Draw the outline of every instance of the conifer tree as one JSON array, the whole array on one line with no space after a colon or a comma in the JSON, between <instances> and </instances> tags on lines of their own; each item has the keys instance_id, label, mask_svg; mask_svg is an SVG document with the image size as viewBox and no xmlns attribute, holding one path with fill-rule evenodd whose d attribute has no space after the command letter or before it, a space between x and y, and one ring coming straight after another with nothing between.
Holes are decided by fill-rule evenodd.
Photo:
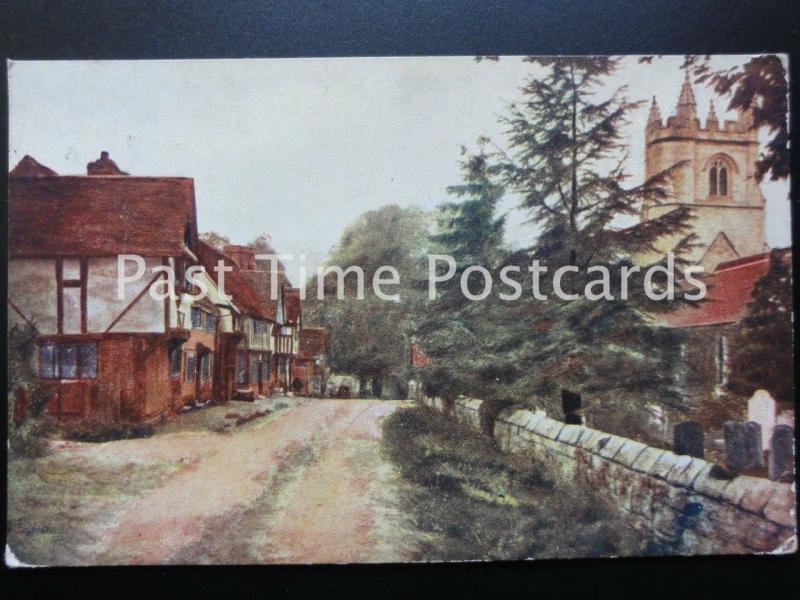
<instances>
[{"instance_id":1,"label":"conifer tree","mask_svg":"<svg viewBox=\"0 0 800 600\"><path fill-rule=\"evenodd\" d=\"M643 269L628 280L628 300L621 299L621 266L633 267L634 257L653 251L664 236L679 236L680 241L674 249L679 273L683 255L695 241L688 231L691 215L685 206L654 219L630 225L621 220L636 220L643 201L661 202L669 197L668 178L681 162L636 186L628 186L625 165L627 150L623 130L630 114L640 103L627 101L624 86L604 98L602 85L615 71L620 60L612 57L529 57L538 70L522 88L523 100L512 105L504 121L508 126L508 149L497 153L507 187L521 198L521 207L526 209L537 230L529 255L547 267L549 276L542 277L541 292L549 297L529 309L519 323L517 346L508 356L522 367L515 395L523 396L538 392L554 399L560 386L614 396L619 390L638 391L657 388L669 394L671 383L667 362L671 341L669 332L648 328L645 313L673 308L670 302L652 302L644 292ZM565 293L576 295L574 300L560 300L553 294L552 273L562 266L578 267L579 272L568 275L561 286ZM590 289L605 295L597 301L584 296L587 284L601 281ZM607 284L593 267L606 266L610 275Z\"/></svg>"},{"instance_id":2,"label":"conifer tree","mask_svg":"<svg viewBox=\"0 0 800 600\"><path fill-rule=\"evenodd\" d=\"M781 251L773 250L770 256L770 265L768 271L756 284L746 314L742 321L733 346L727 388L735 397L746 398L759 389L766 389L778 402L793 403L792 287L790 265Z\"/></svg>"},{"instance_id":3,"label":"conifer tree","mask_svg":"<svg viewBox=\"0 0 800 600\"><path fill-rule=\"evenodd\" d=\"M452 278L437 285L437 298L426 307L426 316L417 331L421 345L435 364L422 372L428 393L452 397L458 394L480 394L484 397L492 395L486 384L494 381L494 367L507 360L493 352L492 342L501 326L494 314L498 305L493 295L478 301L469 300L461 288L461 278L465 270L473 266L485 267L494 281L497 268L504 256L503 241L505 218L497 215L497 206L504 193L503 187L497 182L498 167L491 165L486 154L481 150L478 154L470 156L462 162L463 183L449 187L447 191L455 200L440 204L437 233L431 238L438 252L452 256L455 261L455 273ZM480 294L486 284L483 275L473 270L467 278L468 289L474 294Z\"/></svg>"}]
</instances>

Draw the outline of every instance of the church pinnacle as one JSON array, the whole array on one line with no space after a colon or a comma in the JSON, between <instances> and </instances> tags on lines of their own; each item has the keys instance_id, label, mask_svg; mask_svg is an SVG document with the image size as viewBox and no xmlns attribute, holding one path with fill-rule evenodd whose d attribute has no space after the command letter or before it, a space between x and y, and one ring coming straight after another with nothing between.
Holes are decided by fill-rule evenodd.
<instances>
[{"instance_id":1,"label":"church pinnacle","mask_svg":"<svg viewBox=\"0 0 800 600\"><path fill-rule=\"evenodd\" d=\"M687 125L697 119L696 102L691 83L688 68L685 72L685 78L681 90L676 112L676 122Z\"/></svg>"},{"instance_id":2,"label":"church pinnacle","mask_svg":"<svg viewBox=\"0 0 800 600\"><path fill-rule=\"evenodd\" d=\"M647 123L647 127L654 125L661 126L661 117L660 110L657 103L655 96L653 96Z\"/></svg>"},{"instance_id":3,"label":"church pinnacle","mask_svg":"<svg viewBox=\"0 0 800 600\"><path fill-rule=\"evenodd\" d=\"M715 111L715 107L712 99L710 102L709 110L706 122L707 129L719 129L719 121Z\"/></svg>"}]
</instances>

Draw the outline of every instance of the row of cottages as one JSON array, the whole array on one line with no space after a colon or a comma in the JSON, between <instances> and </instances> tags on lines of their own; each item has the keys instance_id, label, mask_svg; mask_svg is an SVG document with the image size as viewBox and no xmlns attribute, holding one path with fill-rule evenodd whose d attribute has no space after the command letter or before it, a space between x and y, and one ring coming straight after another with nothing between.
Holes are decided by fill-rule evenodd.
<instances>
[{"instance_id":1,"label":"row of cottages","mask_svg":"<svg viewBox=\"0 0 800 600\"><path fill-rule=\"evenodd\" d=\"M9 326L31 327L37 334L38 351L33 358L43 388L51 394L49 412L57 417L149 421L192 404L227 401L239 395L267 395L278 386L309 393L309 382L302 372L300 303L284 276L279 299L271 303L254 291L246 266L242 270L237 261L200 240L197 232L194 184L191 178L128 176L105 154L87 166L86 176L61 176L27 156L10 172L8 207L9 230L8 297ZM118 256L125 254L142 256L145 274L118 291ZM224 295L220 289L215 267L219 259L235 270L226 274ZM185 280L186 270L200 265L206 270L193 272L198 287ZM175 294L169 296L166 266L175 274ZM124 276L132 278L140 267L128 260ZM148 293L154 284L161 297Z\"/></svg>"},{"instance_id":2,"label":"row of cottages","mask_svg":"<svg viewBox=\"0 0 800 600\"><path fill-rule=\"evenodd\" d=\"M237 288L246 287L253 295L254 299L265 311L264 324L258 318L246 319L243 326L248 340L252 340L262 333L269 332L270 348L258 342L241 347L237 356L237 384L250 387L254 392L262 393L267 385L303 395L319 395L323 393L327 372L325 357L326 336L324 328L304 327L300 290L291 286L280 262L273 275L268 261L256 260L257 250L249 246L227 245L222 252L217 251L217 260L223 259L231 262L236 268L234 295ZM276 290L272 289L274 275Z\"/></svg>"}]
</instances>

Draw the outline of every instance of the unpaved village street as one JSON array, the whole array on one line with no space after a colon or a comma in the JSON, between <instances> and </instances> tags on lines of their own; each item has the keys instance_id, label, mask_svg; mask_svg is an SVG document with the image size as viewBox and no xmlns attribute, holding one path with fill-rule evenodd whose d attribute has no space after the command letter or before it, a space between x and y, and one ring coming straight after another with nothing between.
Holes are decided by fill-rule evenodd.
<instances>
[{"instance_id":1,"label":"unpaved village street","mask_svg":"<svg viewBox=\"0 0 800 600\"><path fill-rule=\"evenodd\" d=\"M19 560L40 564L299 563L379 562L412 560L425 534L416 530L397 502L399 486L405 485L380 452L381 420L406 402L367 400L316 400L295 398L206 408L178 418L151 437L100 443L55 442L54 452L40 459L15 461L9 468L10 547ZM202 426L212 416L227 424L214 429ZM23 515L13 510L33 506L34 510ZM258 417L237 423L237 415ZM259 411L268 402L272 410Z\"/></svg>"}]
</instances>

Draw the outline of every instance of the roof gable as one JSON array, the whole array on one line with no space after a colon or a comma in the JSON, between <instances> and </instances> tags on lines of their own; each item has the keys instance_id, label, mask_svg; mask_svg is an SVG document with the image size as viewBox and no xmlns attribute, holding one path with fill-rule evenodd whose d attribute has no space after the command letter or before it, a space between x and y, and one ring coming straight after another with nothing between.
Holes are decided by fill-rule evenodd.
<instances>
[{"instance_id":1,"label":"roof gable","mask_svg":"<svg viewBox=\"0 0 800 600\"><path fill-rule=\"evenodd\" d=\"M226 271L224 277L224 293L232 297L233 303L245 314L258 318L275 321L275 316L268 306L264 304L248 280L242 273L233 259L201 239L197 245L199 261L214 282L219 286L219 277L216 268L220 259L226 266L231 267L233 271Z\"/></svg>"},{"instance_id":2,"label":"roof gable","mask_svg":"<svg viewBox=\"0 0 800 600\"><path fill-rule=\"evenodd\" d=\"M704 268L706 272L711 272L721 263L739 258L739 254L727 235L723 232L719 232L712 242L708 246L705 252L699 262Z\"/></svg>"}]
</instances>

